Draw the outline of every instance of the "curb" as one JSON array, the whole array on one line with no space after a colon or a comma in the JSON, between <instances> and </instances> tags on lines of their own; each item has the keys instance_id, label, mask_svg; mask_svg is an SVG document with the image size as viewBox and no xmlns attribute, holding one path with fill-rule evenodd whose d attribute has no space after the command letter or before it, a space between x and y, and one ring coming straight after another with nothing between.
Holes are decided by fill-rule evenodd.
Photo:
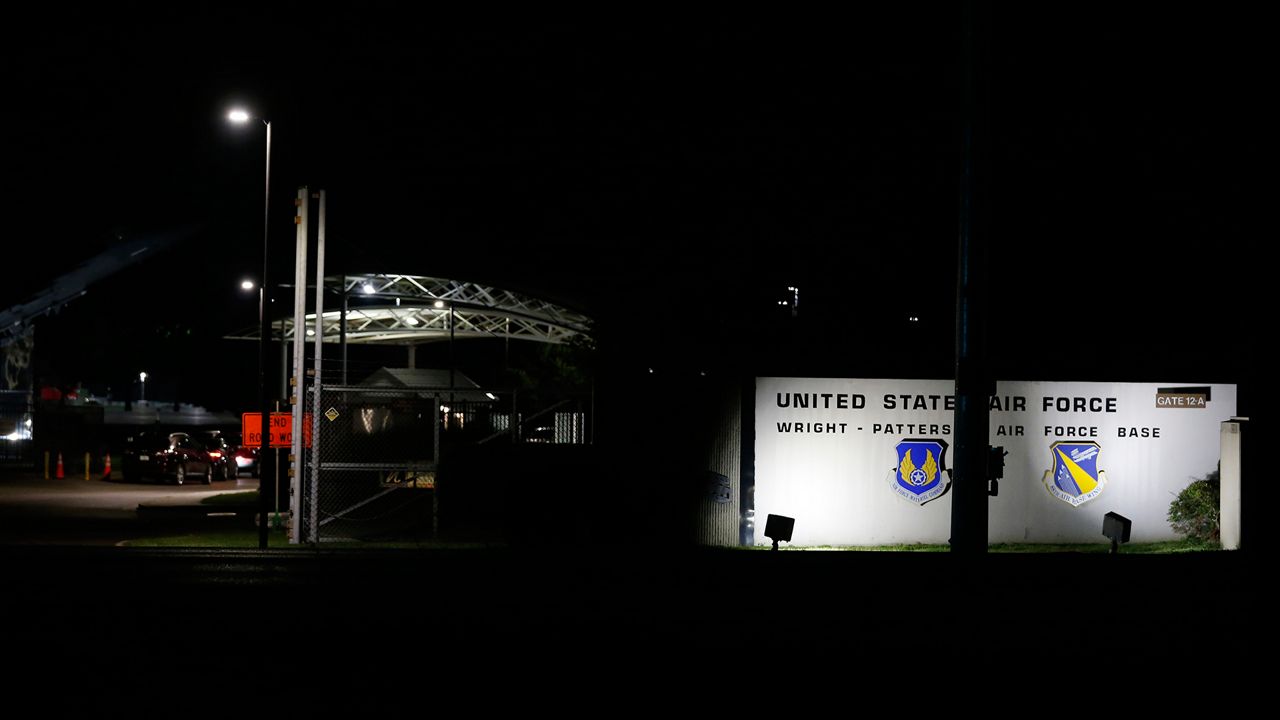
<instances>
[{"instance_id":1,"label":"curb","mask_svg":"<svg viewBox=\"0 0 1280 720\"><path fill-rule=\"evenodd\" d=\"M256 512L255 507L248 505L225 505L173 504L155 505L139 504L136 511L140 519L202 518L253 517Z\"/></svg>"}]
</instances>

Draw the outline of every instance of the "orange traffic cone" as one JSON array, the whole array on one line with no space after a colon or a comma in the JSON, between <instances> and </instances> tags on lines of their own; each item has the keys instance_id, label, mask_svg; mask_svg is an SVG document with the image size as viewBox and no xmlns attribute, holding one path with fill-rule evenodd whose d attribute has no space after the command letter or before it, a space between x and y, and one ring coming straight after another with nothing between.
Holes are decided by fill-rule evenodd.
<instances>
[{"instance_id":1,"label":"orange traffic cone","mask_svg":"<svg viewBox=\"0 0 1280 720\"><path fill-rule=\"evenodd\" d=\"M111 476L111 457L109 452L105 457L105 464L103 472L103 480L109 480Z\"/></svg>"},{"instance_id":2,"label":"orange traffic cone","mask_svg":"<svg viewBox=\"0 0 1280 720\"><path fill-rule=\"evenodd\" d=\"M64 478L64 469L62 455L60 451L58 454L57 460L55 477L58 479Z\"/></svg>"}]
</instances>

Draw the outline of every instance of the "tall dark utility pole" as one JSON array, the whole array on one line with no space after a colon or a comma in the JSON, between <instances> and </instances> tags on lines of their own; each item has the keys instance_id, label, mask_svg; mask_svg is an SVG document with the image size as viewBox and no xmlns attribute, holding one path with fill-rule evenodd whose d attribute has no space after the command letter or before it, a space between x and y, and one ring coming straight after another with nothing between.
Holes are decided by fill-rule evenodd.
<instances>
[{"instance_id":1,"label":"tall dark utility pole","mask_svg":"<svg viewBox=\"0 0 1280 720\"><path fill-rule=\"evenodd\" d=\"M983 1L971 0L965 3L962 36L963 69L962 168L960 191L956 325L956 367L951 544L952 553L981 554L987 550L988 500L987 468L989 437L989 397L995 390L986 361L986 227L982 220L986 166L984 154L986 124L982 115L986 108L982 84L985 80L980 54L986 48L990 9Z\"/></svg>"},{"instance_id":2,"label":"tall dark utility pole","mask_svg":"<svg viewBox=\"0 0 1280 720\"><path fill-rule=\"evenodd\" d=\"M259 479L259 517L258 540L260 549L266 549L268 545L269 516L274 489L272 482L274 467L269 441L271 410L267 389L270 360L269 355L271 334L270 309L269 247L270 171L271 143L271 122L263 120L266 130L266 165L264 187L263 246L263 268L261 280L259 314L260 331L259 352L259 406L261 414L261 435L257 464Z\"/></svg>"},{"instance_id":3,"label":"tall dark utility pole","mask_svg":"<svg viewBox=\"0 0 1280 720\"><path fill-rule=\"evenodd\" d=\"M259 321L260 327L259 350L259 404L262 419L257 464L259 479L259 523L258 534L260 550L267 548L269 517L271 507L269 491L272 466L269 453L270 413L267 389L269 361L270 331L270 313L269 242L271 143L271 123L269 119L254 115L241 108L233 108L228 112L227 119L235 124L244 124L256 119L264 124L266 132L266 141L263 219L263 270L259 285ZM250 438L242 438L246 444L252 442Z\"/></svg>"}]
</instances>

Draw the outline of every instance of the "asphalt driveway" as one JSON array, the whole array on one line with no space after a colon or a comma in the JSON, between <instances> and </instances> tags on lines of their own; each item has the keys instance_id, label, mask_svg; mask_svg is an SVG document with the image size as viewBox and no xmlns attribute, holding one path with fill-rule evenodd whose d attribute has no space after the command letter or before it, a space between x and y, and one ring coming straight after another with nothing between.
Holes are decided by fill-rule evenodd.
<instances>
[{"instance_id":1,"label":"asphalt driveway","mask_svg":"<svg viewBox=\"0 0 1280 720\"><path fill-rule=\"evenodd\" d=\"M0 470L0 544L29 544L114 545L123 541L169 533L184 523L207 522L203 514L168 514L162 521L139 515L139 506L158 507L199 506L202 500L214 495L257 490L258 480L248 477L205 484L177 486L152 481L136 483L77 478L45 479L39 472Z\"/></svg>"}]
</instances>

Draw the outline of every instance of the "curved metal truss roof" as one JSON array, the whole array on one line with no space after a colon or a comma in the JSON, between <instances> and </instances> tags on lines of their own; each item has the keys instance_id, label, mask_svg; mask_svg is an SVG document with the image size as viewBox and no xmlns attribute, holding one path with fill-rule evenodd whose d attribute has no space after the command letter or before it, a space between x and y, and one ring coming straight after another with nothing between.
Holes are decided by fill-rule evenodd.
<instances>
[{"instance_id":1,"label":"curved metal truss roof","mask_svg":"<svg viewBox=\"0 0 1280 720\"><path fill-rule=\"evenodd\" d=\"M411 344L450 339L507 337L550 343L562 343L577 335L589 335L590 318L544 300L480 283L409 275L377 274L325 278L327 304L322 320L324 342L339 342L342 322L340 293L349 297L346 325L346 342L354 344ZM272 322L273 336L292 340L296 331L290 317ZM259 339L259 328L227 336L231 339ZM310 335L315 322L315 313L307 314L306 326Z\"/></svg>"}]
</instances>

